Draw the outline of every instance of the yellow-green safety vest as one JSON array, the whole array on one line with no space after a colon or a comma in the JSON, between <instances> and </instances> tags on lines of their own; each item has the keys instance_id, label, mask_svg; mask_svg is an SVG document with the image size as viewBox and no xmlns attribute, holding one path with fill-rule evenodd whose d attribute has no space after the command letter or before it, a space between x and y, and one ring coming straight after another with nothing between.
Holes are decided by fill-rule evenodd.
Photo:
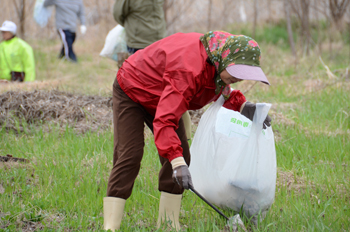
<instances>
[{"instance_id":1,"label":"yellow-green safety vest","mask_svg":"<svg viewBox=\"0 0 350 232\"><path fill-rule=\"evenodd\" d=\"M30 45L18 37L14 37L14 38L4 41L0 43L0 79L4 79L11 80L11 71L20 72L25 72L25 77L24 81L35 81L35 62L34 57L33 50Z\"/></svg>"}]
</instances>

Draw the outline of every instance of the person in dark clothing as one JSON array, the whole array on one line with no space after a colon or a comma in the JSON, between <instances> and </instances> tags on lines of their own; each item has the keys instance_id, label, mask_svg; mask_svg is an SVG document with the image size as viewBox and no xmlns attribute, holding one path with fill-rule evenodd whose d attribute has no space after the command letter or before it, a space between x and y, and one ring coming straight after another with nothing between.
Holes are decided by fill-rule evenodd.
<instances>
[{"instance_id":1,"label":"person in dark clothing","mask_svg":"<svg viewBox=\"0 0 350 232\"><path fill-rule=\"evenodd\" d=\"M71 59L71 60L76 62L77 60L76 56L73 50L73 43L75 42L76 34L68 30L57 29L60 36L61 40L63 44L59 57L61 60L64 56L67 59Z\"/></svg>"}]
</instances>

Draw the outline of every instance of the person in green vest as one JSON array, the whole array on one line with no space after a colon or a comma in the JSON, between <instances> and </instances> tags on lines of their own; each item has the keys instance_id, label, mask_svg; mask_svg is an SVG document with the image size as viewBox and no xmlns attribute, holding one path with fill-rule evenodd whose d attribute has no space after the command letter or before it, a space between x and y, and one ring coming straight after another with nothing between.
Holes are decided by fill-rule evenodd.
<instances>
[{"instance_id":1,"label":"person in green vest","mask_svg":"<svg viewBox=\"0 0 350 232\"><path fill-rule=\"evenodd\" d=\"M163 8L164 0L116 0L113 9L113 14L115 21L125 28L128 50L130 54L134 54L137 51L144 48L157 41L164 38L166 35L166 23Z\"/></svg>"},{"instance_id":2,"label":"person in green vest","mask_svg":"<svg viewBox=\"0 0 350 232\"><path fill-rule=\"evenodd\" d=\"M35 62L34 57L33 50L30 45L21 39L16 36L17 27L15 23L10 21L5 21L0 28L3 40L0 44L0 80L27 82L35 80Z\"/></svg>"}]
</instances>

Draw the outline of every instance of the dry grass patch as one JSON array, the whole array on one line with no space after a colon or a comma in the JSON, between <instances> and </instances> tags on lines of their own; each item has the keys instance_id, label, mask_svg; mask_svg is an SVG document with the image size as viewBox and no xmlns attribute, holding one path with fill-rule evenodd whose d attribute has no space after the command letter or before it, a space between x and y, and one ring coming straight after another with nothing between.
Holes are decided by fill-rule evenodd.
<instances>
[{"instance_id":1,"label":"dry grass patch","mask_svg":"<svg viewBox=\"0 0 350 232\"><path fill-rule=\"evenodd\" d=\"M0 162L0 168L6 171L13 168L22 169L27 167L31 165L29 163L25 163L19 162L10 161L8 162Z\"/></svg>"},{"instance_id":2,"label":"dry grass patch","mask_svg":"<svg viewBox=\"0 0 350 232\"><path fill-rule=\"evenodd\" d=\"M316 91L320 89L324 86L324 82L320 79L309 79L305 81L304 82L303 84L305 88L304 89L305 92L314 92L316 89Z\"/></svg>"},{"instance_id":3,"label":"dry grass patch","mask_svg":"<svg viewBox=\"0 0 350 232\"><path fill-rule=\"evenodd\" d=\"M320 135L325 135L329 137L335 137L339 135L344 135L349 137L350 139L350 131L349 129L345 130L341 129L338 128L338 129L331 131L333 130L326 130L328 129L321 130L323 129L307 130L313 134Z\"/></svg>"},{"instance_id":4,"label":"dry grass patch","mask_svg":"<svg viewBox=\"0 0 350 232\"><path fill-rule=\"evenodd\" d=\"M277 191L282 191L281 188L286 188L289 194L292 190L295 194L299 195L303 194L308 187L315 188L315 184L307 182L304 177L300 177L295 175L296 174L292 171L283 171L279 169L277 171L277 178L276 183Z\"/></svg>"},{"instance_id":5,"label":"dry grass patch","mask_svg":"<svg viewBox=\"0 0 350 232\"><path fill-rule=\"evenodd\" d=\"M300 107L295 103L273 103L270 110L269 115L271 116L273 125L274 124L281 124L287 126L295 126L295 121L287 116L282 112L286 112L292 110L298 110Z\"/></svg>"},{"instance_id":6,"label":"dry grass patch","mask_svg":"<svg viewBox=\"0 0 350 232\"><path fill-rule=\"evenodd\" d=\"M272 123L275 124L281 124L287 126L294 126L295 124L295 122L291 119L290 119L282 113L271 112L270 117L271 115L272 121Z\"/></svg>"},{"instance_id":7,"label":"dry grass patch","mask_svg":"<svg viewBox=\"0 0 350 232\"><path fill-rule=\"evenodd\" d=\"M65 79L57 79L55 80L48 80L42 81L26 82L22 83L14 82L0 83L0 93L4 93L8 91L25 91L44 90L50 90L55 89L62 85L65 81Z\"/></svg>"},{"instance_id":8,"label":"dry grass patch","mask_svg":"<svg viewBox=\"0 0 350 232\"><path fill-rule=\"evenodd\" d=\"M296 103L286 103L280 102L278 103L273 103L271 107L271 110L274 111L281 111L292 110L296 110L302 108Z\"/></svg>"},{"instance_id":9,"label":"dry grass patch","mask_svg":"<svg viewBox=\"0 0 350 232\"><path fill-rule=\"evenodd\" d=\"M303 127L299 125L299 127L305 134L308 138L311 138L316 135L325 135L329 137L344 136L349 138L350 140L350 129L338 128L334 130L327 128L323 129L319 128L307 127Z\"/></svg>"},{"instance_id":10,"label":"dry grass patch","mask_svg":"<svg viewBox=\"0 0 350 232\"><path fill-rule=\"evenodd\" d=\"M63 127L68 125L74 128L79 132L83 133L90 130L96 132L99 128L104 129L109 128L112 122L112 103L111 98L109 98L98 96L89 96L75 95L55 90L48 91L36 90L31 92L18 92L10 91L0 95L0 126L4 126L6 129L10 129L24 131L24 123L30 124L46 122L48 121L56 123Z\"/></svg>"},{"instance_id":11,"label":"dry grass patch","mask_svg":"<svg viewBox=\"0 0 350 232\"><path fill-rule=\"evenodd\" d=\"M337 180L334 186L318 185L311 181L307 181L305 177L301 177L296 175L293 171L284 171L277 169L276 192L285 191L281 189L286 189L289 194L292 192L297 196L300 196L306 192L306 189L312 189L312 192L310 194L311 199L320 205L321 200L316 193L316 189L319 189L329 198L335 195L346 199L350 199L349 187L338 181ZM320 161L319 165L328 165L331 167L335 168L334 163L330 162L326 162ZM347 165L344 167L348 167Z\"/></svg>"}]
</instances>

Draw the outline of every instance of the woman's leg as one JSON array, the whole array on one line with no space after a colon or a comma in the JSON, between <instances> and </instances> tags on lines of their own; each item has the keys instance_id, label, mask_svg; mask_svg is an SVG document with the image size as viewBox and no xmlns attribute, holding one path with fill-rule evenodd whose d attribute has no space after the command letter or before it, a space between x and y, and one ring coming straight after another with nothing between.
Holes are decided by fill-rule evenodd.
<instances>
[{"instance_id":1,"label":"woman's leg","mask_svg":"<svg viewBox=\"0 0 350 232\"><path fill-rule=\"evenodd\" d=\"M107 197L116 197L126 199L130 197L135 180L139 172L141 161L143 156L144 138L144 115L147 114L143 107L130 99L121 89L117 81L114 82L113 89L113 112L114 134L114 146L113 167L109 178L107 192Z\"/></svg>"},{"instance_id":2,"label":"woman's leg","mask_svg":"<svg viewBox=\"0 0 350 232\"><path fill-rule=\"evenodd\" d=\"M182 196L184 189L177 184L173 182L172 177L173 170L171 165L168 159L159 156L162 167L159 173L159 184L158 188L161 193L160 197L159 208L159 213L157 223L157 228L159 228L164 221L168 222L170 219L173 229L180 230L179 216L180 212ZM186 162L189 166L190 160L189 145L188 145L186 133L184 124L183 119L180 119L178 128L176 131L181 142L181 145L183 149L183 155ZM146 117L146 123L150 128L153 132L153 118L150 122Z\"/></svg>"}]
</instances>

